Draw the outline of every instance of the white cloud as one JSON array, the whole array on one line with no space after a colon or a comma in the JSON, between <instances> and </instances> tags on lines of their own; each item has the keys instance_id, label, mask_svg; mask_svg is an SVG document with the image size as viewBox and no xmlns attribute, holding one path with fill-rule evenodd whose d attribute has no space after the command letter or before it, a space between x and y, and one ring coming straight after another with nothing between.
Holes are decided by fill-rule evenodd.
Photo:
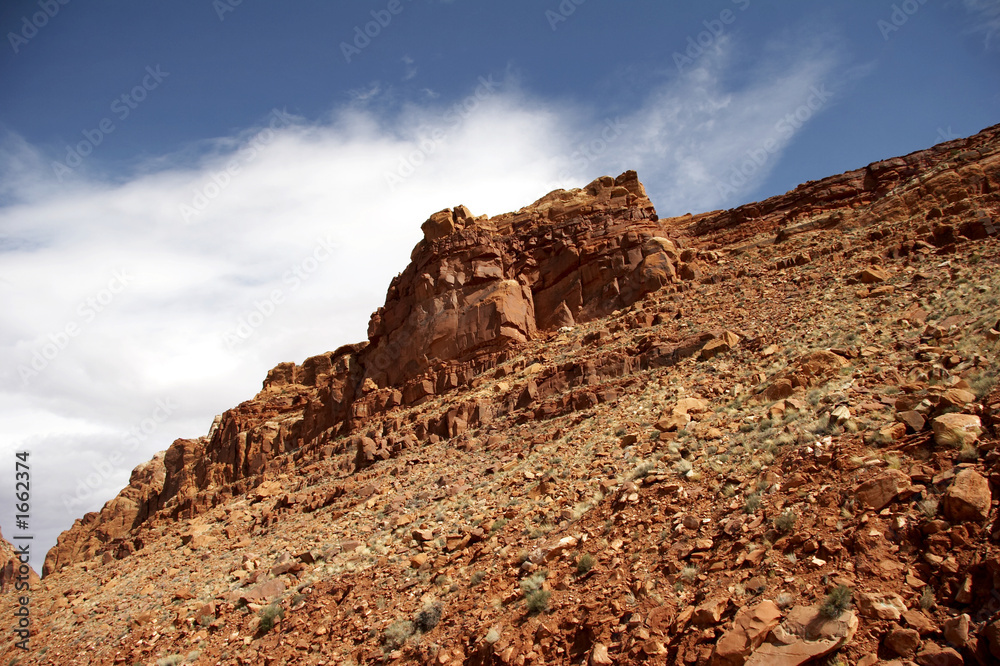
<instances>
[{"instance_id":1,"label":"white cloud","mask_svg":"<svg viewBox=\"0 0 1000 666\"><path fill-rule=\"evenodd\" d=\"M974 30L984 34L984 48L988 50L994 46L996 36L1000 33L1000 0L963 0L967 10L976 15L978 22Z\"/></svg>"},{"instance_id":2,"label":"white cloud","mask_svg":"<svg viewBox=\"0 0 1000 666\"><path fill-rule=\"evenodd\" d=\"M0 411L3 460L15 449L34 448L37 540L46 547L83 512L97 509L126 483L129 471L176 438L204 435L214 415L254 395L268 368L364 339L369 315L383 301L388 283L405 265L429 213L463 203L476 214L496 214L520 208L556 186L579 186L599 175L636 167L662 213L706 209L730 202L719 196L716 180L770 132L782 114L793 111L829 73L829 61L801 57L778 78L753 80L733 91L722 82L726 63L706 56L695 74L660 85L639 109L619 120L627 127L611 138L613 120L590 108L530 98L511 81L495 88L488 77L471 83L466 97L448 105L422 99L391 112L376 109L385 93L378 82L356 95L358 100L314 124L278 114L260 126L149 162L139 175L114 183L87 175L85 165L61 184L53 179L49 157L9 132L0 142L0 254L0 290L7 306L0 315ZM129 430L151 422L160 400L176 405L137 446L122 448ZM750 192L777 160L791 136L737 194ZM64 500L90 478L92 493L67 511ZM589 159L577 154L579 145L602 137L609 138ZM110 451L123 454L111 473L102 473ZM12 515L4 504L0 516L9 536ZM35 358L37 375L21 377Z\"/></svg>"},{"instance_id":3,"label":"white cloud","mask_svg":"<svg viewBox=\"0 0 1000 666\"><path fill-rule=\"evenodd\" d=\"M404 65L404 74L401 80L406 81L412 79L417 75L418 69L413 58L405 54L401 60Z\"/></svg>"}]
</instances>

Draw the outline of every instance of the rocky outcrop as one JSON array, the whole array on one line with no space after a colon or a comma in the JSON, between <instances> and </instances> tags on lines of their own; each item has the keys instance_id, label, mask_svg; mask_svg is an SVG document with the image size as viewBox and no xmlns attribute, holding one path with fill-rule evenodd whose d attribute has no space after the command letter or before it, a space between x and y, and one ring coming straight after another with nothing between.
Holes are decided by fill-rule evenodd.
<instances>
[{"instance_id":1,"label":"rocky outcrop","mask_svg":"<svg viewBox=\"0 0 1000 666\"><path fill-rule=\"evenodd\" d=\"M578 190L553 192L520 211L491 218L474 218L464 206L435 213L422 227L425 237L413 251L411 264L390 284L385 305L373 314L369 327L369 345L361 356L366 374L379 387L398 386L442 361L467 360L486 351L497 351L535 337L540 332L596 318L632 304L645 294L676 281L679 254L673 242L664 238L654 209L634 171L615 178L603 177Z\"/></svg>"},{"instance_id":2,"label":"rocky outcrop","mask_svg":"<svg viewBox=\"0 0 1000 666\"><path fill-rule=\"evenodd\" d=\"M121 495L65 532L45 563L49 576L37 590L39 662L58 666L85 652L93 663L151 663L184 659L223 663L614 664L794 664L846 660L866 666L897 657L921 663L988 663L1000 653L1000 534L994 498L1000 483L995 294L996 238L977 240L971 216L1000 210L993 165L1000 138L994 128L961 143L978 151L938 150L926 170L907 171L910 158L893 161L897 181L878 167L863 196L843 188L843 176L805 185L759 219L699 229L689 218L658 220L634 174L600 179L580 190L554 192L517 213L478 219L462 206L431 215L409 266L393 283L365 341L270 370L257 396L216 417L206 437L180 440L136 472ZM9 641L0 656L18 656Z\"/></svg>"},{"instance_id":3,"label":"rocky outcrop","mask_svg":"<svg viewBox=\"0 0 1000 666\"><path fill-rule=\"evenodd\" d=\"M779 244L794 236L814 231L868 226L877 223L897 223L917 217L927 223L924 232L928 240L939 246L954 242L956 236L977 239L990 235L989 217L984 215L983 203L995 206L1000 196L1000 155L996 146L1000 128L995 125L971 137L946 142L905 156L885 160L839 175L805 183L787 193L725 211L716 211L664 220L671 232L692 244L709 250L738 246L758 234L771 234ZM809 263L808 255L801 262Z\"/></svg>"},{"instance_id":4,"label":"rocky outcrop","mask_svg":"<svg viewBox=\"0 0 1000 666\"><path fill-rule=\"evenodd\" d=\"M218 417L208 437L176 440L165 453L134 471L128 487L100 511L87 514L62 535L46 559L43 574L106 552L121 558L143 546L135 530L158 512L175 519L190 517L281 472L290 463L281 455L301 450L320 457L349 453L344 462L359 470L408 444L404 437L368 439L368 447L336 438L349 434L375 416L404 404L419 404L434 395L469 383L476 375L504 360L513 348L556 328L599 317L630 305L649 292L680 281L675 267L681 258L673 242L664 237L654 209L634 171L615 178L601 177L582 189L553 192L520 211L491 218L473 217L463 205L434 214L422 226L425 237L414 249L410 265L389 286L385 305L372 315L367 342L345 346L297 364L281 363L269 372L257 397ZM420 434L447 434L481 421L488 410L474 403L449 414L441 426L427 425Z\"/></svg>"}]
</instances>

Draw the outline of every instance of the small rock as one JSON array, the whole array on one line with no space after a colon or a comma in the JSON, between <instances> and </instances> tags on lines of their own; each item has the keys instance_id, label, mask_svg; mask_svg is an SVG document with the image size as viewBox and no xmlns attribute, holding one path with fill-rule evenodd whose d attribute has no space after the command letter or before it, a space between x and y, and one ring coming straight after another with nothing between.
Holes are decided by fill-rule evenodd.
<instances>
[{"instance_id":1,"label":"small rock","mask_svg":"<svg viewBox=\"0 0 1000 666\"><path fill-rule=\"evenodd\" d=\"M772 384L765 392L765 396L768 400L775 401L784 399L790 397L793 392L793 387L792 382L788 379L779 379Z\"/></svg>"},{"instance_id":2,"label":"small rock","mask_svg":"<svg viewBox=\"0 0 1000 666\"><path fill-rule=\"evenodd\" d=\"M878 268L872 268L862 271L859 277L862 283L867 284L873 284L883 282L889 279L890 276L888 272Z\"/></svg>"},{"instance_id":3,"label":"small rock","mask_svg":"<svg viewBox=\"0 0 1000 666\"><path fill-rule=\"evenodd\" d=\"M591 652L589 662L590 666L611 666L615 662L608 656L608 648L604 645L600 643L595 643Z\"/></svg>"},{"instance_id":4,"label":"small rock","mask_svg":"<svg viewBox=\"0 0 1000 666\"><path fill-rule=\"evenodd\" d=\"M878 476L860 485L855 491L856 498L863 504L877 511L883 508L892 501L902 492L910 487L910 477L898 469L890 469Z\"/></svg>"},{"instance_id":5,"label":"small rock","mask_svg":"<svg viewBox=\"0 0 1000 666\"><path fill-rule=\"evenodd\" d=\"M907 609L902 598L895 594L863 593L855 594L855 601L862 616L875 619L898 621Z\"/></svg>"},{"instance_id":6,"label":"small rock","mask_svg":"<svg viewBox=\"0 0 1000 666\"><path fill-rule=\"evenodd\" d=\"M958 448L967 444L974 444L982 433L982 426L980 418L974 415L954 413L949 413L936 417L932 422L932 427L936 443L942 446Z\"/></svg>"},{"instance_id":7,"label":"small rock","mask_svg":"<svg viewBox=\"0 0 1000 666\"><path fill-rule=\"evenodd\" d=\"M912 432L918 432L922 431L926 423L926 420L924 416L915 410L908 410L897 413L897 418Z\"/></svg>"},{"instance_id":8,"label":"small rock","mask_svg":"<svg viewBox=\"0 0 1000 666\"><path fill-rule=\"evenodd\" d=\"M918 631L921 636L925 636L936 632L937 628L934 624L922 611L916 610L908 610L902 614L902 618L906 625Z\"/></svg>"},{"instance_id":9,"label":"small rock","mask_svg":"<svg viewBox=\"0 0 1000 666\"><path fill-rule=\"evenodd\" d=\"M958 652L951 648L943 648L933 643L928 643L916 656L916 662L922 666L964 666L964 660Z\"/></svg>"},{"instance_id":10,"label":"small rock","mask_svg":"<svg viewBox=\"0 0 1000 666\"><path fill-rule=\"evenodd\" d=\"M713 662L722 666L742 666L751 652L758 648L772 629L778 625L782 614L773 601L764 601L750 608L741 608L734 619L733 628L725 633L716 645Z\"/></svg>"},{"instance_id":11,"label":"small rock","mask_svg":"<svg viewBox=\"0 0 1000 666\"><path fill-rule=\"evenodd\" d=\"M943 624L944 637L952 644L960 649L964 648L968 645L970 621L971 619L968 614L963 614L955 617L947 619Z\"/></svg>"},{"instance_id":12,"label":"small rock","mask_svg":"<svg viewBox=\"0 0 1000 666\"><path fill-rule=\"evenodd\" d=\"M953 522L971 521L981 523L987 519L992 499L989 483L985 478L972 469L964 469L956 475L954 481L945 494L944 501L944 509L946 517Z\"/></svg>"},{"instance_id":13,"label":"small rock","mask_svg":"<svg viewBox=\"0 0 1000 666\"><path fill-rule=\"evenodd\" d=\"M715 597L707 600L696 608L691 620L695 625L704 626L711 626L719 623L723 614L728 606L729 600L727 597Z\"/></svg>"},{"instance_id":14,"label":"small rock","mask_svg":"<svg viewBox=\"0 0 1000 666\"><path fill-rule=\"evenodd\" d=\"M849 643L859 627L859 620L853 611L845 611L839 618L832 620L823 616L818 606L797 606L792 609L784 621L772 630L770 642L763 643L746 661L746 666L798 666L827 655Z\"/></svg>"},{"instance_id":15,"label":"small rock","mask_svg":"<svg viewBox=\"0 0 1000 666\"><path fill-rule=\"evenodd\" d=\"M1000 661L1000 619L984 627L983 632L983 636L988 643L989 652Z\"/></svg>"},{"instance_id":16,"label":"small rock","mask_svg":"<svg viewBox=\"0 0 1000 666\"><path fill-rule=\"evenodd\" d=\"M433 540L433 531L428 529L414 529L411 534L414 540L421 542L425 542Z\"/></svg>"},{"instance_id":17,"label":"small rock","mask_svg":"<svg viewBox=\"0 0 1000 666\"><path fill-rule=\"evenodd\" d=\"M884 640L886 647L899 656L906 658L912 658L916 653L922 642L919 634L916 630L897 627L888 632Z\"/></svg>"}]
</instances>

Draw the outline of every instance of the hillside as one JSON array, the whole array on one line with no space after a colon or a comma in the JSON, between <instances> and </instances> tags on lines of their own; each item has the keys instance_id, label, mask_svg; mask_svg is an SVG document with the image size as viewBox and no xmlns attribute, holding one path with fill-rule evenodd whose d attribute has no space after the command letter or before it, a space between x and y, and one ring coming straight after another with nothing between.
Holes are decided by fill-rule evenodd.
<instances>
[{"instance_id":1,"label":"hillside","mask_svg":"<svg viewBox=\"0 0 1000 666\"><path fill-rule=\"evenodd\" d=\"M385 305L372 315L367 340L270 370L258 395L221 415L205 436L180 440L133 472L128 486L101 510L78 519L48 554L31 602L35 613L30 653L23 655L5 633L0 657L35 664L640 664L876 663L899 659L931 664L1000 663L1000 457L996 434L1000 337L1000 125L973 136L798 187L786 194L729 210L660 220L635 172L600 178L581 189L552 192L518 212L487 218L460 206L431 215L407 267L388 287Z\"/></svg>"}]
</instances>

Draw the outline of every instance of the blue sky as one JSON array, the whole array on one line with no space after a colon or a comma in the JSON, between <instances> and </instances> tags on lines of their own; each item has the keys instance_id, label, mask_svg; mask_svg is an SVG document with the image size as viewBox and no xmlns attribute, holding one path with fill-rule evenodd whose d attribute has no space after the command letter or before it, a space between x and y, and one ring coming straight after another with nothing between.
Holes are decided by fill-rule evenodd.
<instances>
[{"instance_id":1,"label":"blue sky","mask_svg":"<svg viewBox=\"0 0 1000 666\"><path fill-rule=\"evenodd\" d=\"M0 457L26 447L35 455L37 539L46 547L83 512L97 509L126 483L131 469L177 438L204 434L214 415L255 394L268 368L364 338L368 316L420 237L419 225L433 211L463 203L476 214L497 214L521 207L558 187L578 187L601 175L637 169L662 217L729 207L787 191L799 184L969 134L1000 121L1000 0L938 0L818 2L611 0L399 0L340 2L39 0L6 2L0 10L0 290L6 306L0 316ZM0 526L7 537L14 531L8 506L0 502Z\"/></svg>"}]
</instances>

